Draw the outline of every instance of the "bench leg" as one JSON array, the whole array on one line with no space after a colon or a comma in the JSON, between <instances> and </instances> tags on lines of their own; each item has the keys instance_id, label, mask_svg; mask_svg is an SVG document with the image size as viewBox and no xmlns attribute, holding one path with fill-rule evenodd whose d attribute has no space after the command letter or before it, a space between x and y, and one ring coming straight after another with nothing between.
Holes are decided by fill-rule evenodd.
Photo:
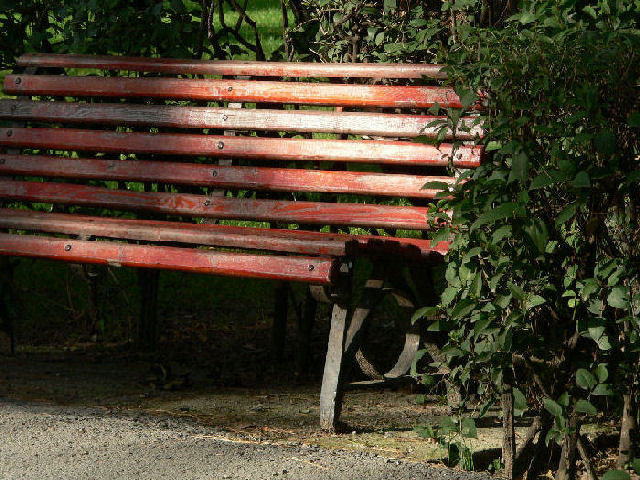
<instances>
[{"instance_id":1,"label":"bench leg","mask_svg":"<svg viewBox=\"0 0 640 480\"><path fill-rule=\"evenodd\" d=\"M345 355L344 344L346 332L348 309L336 303L332 310L331 326L320 397L320 425L323 430L335 431L337 427L342 405L343 389L342 381L344 374Z\"/></svg>"},{"instance_id":2,"label":"bench leg","mask_svg":"<svg viewBox=\"0 0 640 480\"><path fill-rule=\"evenodd\" d=\"M331 321L331 326L320 399L320 423L323 430L334 431L338 428L344 390L344 382L355 362L355 355L359 348L361 335L366 320L371 310L377 303L382 295L383 280L369 279L365 285L360 302L354 311L347 326L349 316L347 307L338 303L334 304Z\"/></svg>"}]
</instances>

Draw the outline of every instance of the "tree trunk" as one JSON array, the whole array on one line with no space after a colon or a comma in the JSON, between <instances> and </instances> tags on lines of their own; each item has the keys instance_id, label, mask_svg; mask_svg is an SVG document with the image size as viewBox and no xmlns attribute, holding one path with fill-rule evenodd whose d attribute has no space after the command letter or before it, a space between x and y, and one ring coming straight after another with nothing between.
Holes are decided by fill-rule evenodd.
<instances>
[{"instance_id":1,"label":"tree trunk","mask_svg":"<svg viewBox=\"0 0 640 480\"><path fill-rule=\"evenodd\" d=\"M619 442L617 465L617 469L624 469L634 456L634 439L637 433L636 416L636 407L631 389L623 397L623 409Z\"/></svg>"},{"instance_id":2,"label":"tree trunk","mask_svg":"<svg viewBox=\"0 0 640 480\"><path fill-rule=\"evenodd\" d=\"M503 391L502 396L503 430L502 457L504 465L504 478L507 480L512 480L514 471L515 437L513 419L514 409L513 386L513 377L511 368L508 368L503 371Z\"/></svg>"},{"instance_id":3,"label":"tree trunk","mask_svg":"<svg viewBox=\"0 0 640 480\"><path fill-rule=\"evenodd\" d=\"M555 480L575 480L576 476L576 461L577 439L579 433L579 429L577 421L577 414L573 405L568 421L569 432L567 433L563 442L560 460L555 478Z\"/></svg>"}]
</instances>

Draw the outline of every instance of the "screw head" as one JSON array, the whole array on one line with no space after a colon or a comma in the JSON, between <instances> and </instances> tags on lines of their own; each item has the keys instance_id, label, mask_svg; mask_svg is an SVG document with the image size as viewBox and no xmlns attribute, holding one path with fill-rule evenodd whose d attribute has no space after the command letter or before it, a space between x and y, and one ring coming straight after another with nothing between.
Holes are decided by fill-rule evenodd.
<instances>
[{"instance_id":1,"label":"screw head","mask_svg":"<svg viewBox=\"0 0 640 480\"><path fill-rule=\"evenodd\" d=\"M15 84L17 85L21 84L22 80L21 77L17 77L15 80Z\"/></svg>"},{"instance_id":2,"label":"screw head","mask_svg":"<svg viewBox=\"0 0 640 480\"><path fill-rule=\"evenodd\" d=\"M14 112L17 110L17 105L13 104L11 107L11 111Z\"/></svg>"},{"instance_id":3,"label":"screw head","mask_svg":"<svg viewBox=\"0 0 640 480\"><path fill-rule=\"evenodd\" d=\"M222 149L224 148L224 142L222 141L218 141L216 144L217 148L221 150Z\"/></svg>"},{"instance_id":4,"label":"screw head","mask_svg":"<svg viewBox=\"0 0 640 480\"><path fill-rule=\"evenodd\" d=\"M218 172L215 170L212 170L211 174L214 178L215 177L218 175Z\"/></svg>"},{"instance_id":5,"label":"screw head","mask_svg":"<svg viewBox=\"0 0 640 480\"><path fill-rule=\"evenodd\" d=\"M1 165L5 164L6 160L5 158L0 158L0 165Z\"/></svg>"},{"instance_id":6,"label":"screw head","mask_svg":"<svg viewBox=\"0 0 640 480\"><path fill-rule=\"evenodd\" d=\"M205 200L203 204L205 205L203 206L209 206L211 203L211 201L207 199L208 200Z\"/></svg>"},{"instance_id":7,"label":"screw head","mask_svg":"<svg viewBox=\"0 0 640 480\"><path fill-rule=\"evenodd\" d=\"M73 248L72 247L70 244L66 244L64 247L64 250L68 252L69 251Z\"/></svg>"},{"instance_id":8,"label":"screw head","mask_svg":"<svg viewBox=\"0 0 640 480\"><path fill-rule=\"evenodd\" d=\"M223 114L222 119L224 121L226 121L228 118L229 117L225 114Z\"/></svg>"},{"instance_id":9,"label":"screw head","mask_svg":"<svg viewBox=\"0 0 640 480\"><path fill-rule=\"evenodd\" d=\"M230 86L228 88L228 92L232 92L233 88L234 87Z\"/></svg>"},{"instance_id":10,"label":"screw head","mask_svg":"<svg viewBox=\"0 0 640 480\"><path fill-rule=\"evenodd\" d=\"M6 133L7 137L11 137L13 133L13 132L10 128Z\"/></svg>"},{"instance_id":11,"label":"screw head","mask_svg":"<svg viewBox=\"0 0 640 480\"><path fill-rule=\"evenodd\" d=\"M311 264L308 266L308 270L311 271L313 271L315 267L313 267L315 266Z\"/></svg>"}]
</instances>

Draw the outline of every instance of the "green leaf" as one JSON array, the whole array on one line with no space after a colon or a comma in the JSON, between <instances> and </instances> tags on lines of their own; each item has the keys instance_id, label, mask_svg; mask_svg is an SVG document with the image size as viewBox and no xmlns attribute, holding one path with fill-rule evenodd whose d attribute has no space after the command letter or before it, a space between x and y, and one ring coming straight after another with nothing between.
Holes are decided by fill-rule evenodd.
<instances>
[{"instance_id":1,"label":"green leaf","mask_svg":"<svg viewBox=\"0 0 640 480\"><path fill-rule=\"evenodd\" d=\"M463 299L457 304L451 313L451 319L453 319L464 316L471 312L476 306L476 301L469 299Z\"/></svg>"},{"instance_id":2,"label":"green leaf","mask_svg":"<svg viewBox=\"0 0 640 480\"><path fill-rule=\"evenodd\" d=\"M632 112L628 118L628 124L633 128L640 128L640 112Z\"/></svg>"},{"instance_id":3,"label":"green leaf","mask_svg":"<svg viewBox=\"0 0 640 480\"><path fill-rule=\"evenodd\" d=\"M522 416L527 409L526 397L524 395L518 388L513 388L514 406L514 415L518 416Z\"/></svg>"},{"instance_id":4,"label":"green leaf","mask_svg":"<svg viewBox=\"0 0 640 480\"><path fill-rule=\"evenodd\" d=\"M440 422L440 432L442 435L446 435L457 432L457 424L449 417L444 417Z\"/></svg>"},{"instance_id":5,"label":"green leaf","mask_svg":"<svg viewBox=\"0 0 640 480\"><path fill-rule=\"evenodd\" d=\"M557 403L549 398L545 398L543 402L544 404L545 409L552 415L558 417L556 416L561 416L563 412L562 407Z\"/></svg>"},{"instance_id":6,"label":"green leaf","mask_svg":"<svg viewBox=\"0 0 640 480\"><path fill-rule=\"evenodd\" d=\"M602 480L630 480L630 474L623 470L609 470L602 476Z\"/></svg>"},{"instance_id":7,"label":"green leaf","mask_svg":"<svg viewBox=\"0 0 640 480\"><path fill-rule=\"evenodd\" d=\"M478 99L478 97L476 93L472 90L467 90L469 91L463 92L460 96L460 101L464 110L468 109L468 107L475 103Z\"/></svg>"},{"instance_id":8,"label":"green leaf","mask_svg":"<svg viewBox=\"0 0 640 480\"><path fill-rule=\"evenodd\" d=\"M534 295L532 296L528 296L526 301L525 304L525 309L528 310L532 309L545 303L545 299L542 297L538 295Z\"/></svg>"},{"instance_id":9,"label":"green leaf","mask_svg":"<svg viewBox=\"0 0 640 480\"><path fill-rule=\"evenodd\" d=\"M413 314L413 315L411 319L412 324L415 324L416 321L425 317L436 315L438 311L437 307L423 307L419 309Z\"/></svg>"},{"instance_id":10,"label":"green leaf","mask_svg":"<svg viewBox=\"0 0 640 480\"><path fill-rule=\"evenodd\" d=\"M498 220L505 218L511 217L517 209L517 204L512 202L508 202L497 206L497 207L492 209L487 212L480 215L476 221L472 224L470 228L472 231L485 224L492 223Z\"/></svg>"},{"instance_id":11,"label":"green leaf","mask_svg":"<svg viewBox=\"0 0 640 480\"><path fill-rule=\"evenodd\" d=\"M587 370L583 368L577 370L576 375L576 384L580 387L586 390L592 390L598 383L598 382L594 375Z\"/></svg>"},{"instance_id":12,"label":"green leaf","mask_svg":"<svg viewBox=\"0 0 640 480\"><path fill-rule=\"evenodd\" d=\"M528 176L529 164L527 155L523 153L519 153L513 156L511 171L508 179L508 183L515 181L523 182Z\"/></svg>"},{"instance_id":13,"label":"green leaf","mask_svg":"<svg viewBox=\"0 0 640 480\"><path fill-rule=\"evenodd\" d=\"M640 475L640 458L635 458L631 463L631 465L633 469L636 473Z\"/></svg>"},{"instance_id":14,"label":"green leaf","mask_svg":"<svg viewBox=\"0 0 640 480\"><path fill-rule=\"evenodd\" d=\"M418 373L417 372L417 364L422 357L426 354L427 354L427 350L426 349L422 349L417 351L413 360L410 370L410 375L414 378L416 378Z\"/></svg>"},{"instance_id":15,"label":"green leaf","mask_svg":"<svg viewBox=\"0 0 640 480\"><path fill-rule=\"evenodd\" d=\"M570 402L570 398L568 392L565 391L557 400L557 403L565 408L569 406Z\"/></svg>"},{"instance_id":16,"label":"green leaf","mask_svg":"<svg viewBox=\"0 0 640 480\"><path fill-rule=\"evenodd\" d=\"M614 394L613 390L609 384L601 383L599 383L591 393L592 395L597 396L610 396Z\"/></svg>"},{"instance_id":17,"label":"green leaf","mask_svg":"<svg viewBox=\"0 0 640 480\"><path fill-rule=\"evenodd\" d=\"M590 182L590 178L587 172L583 171L579 171L576 175L575 179L573 180L572 185L576 188L586 188L590 187L591 183Z\"/></svg>"},{"instance_id":18,"label":"green leaf","mask_svg":"<svg viewBox=\"0 0 640 480\"><path fill-rule=\"evenodd\" d=\"M609 375L607 365L602 363L597 366L595 370L599 383L603 383L607 380Z\"/></svg>"},{"instance_id":19,"label":"green leaf","mask_svg":"<svg viewBox=\"0 0 640 480\"><path fill-rule=\"evenodd\" d=\"M447 287L445 289L441 295L441 299L442 305L446 307L446 306L450 305L456 296L458 291L456 288L452 287Z\"/></svg>"},{"instance_id":20,"label":"green leaf","mask_svg":"<svg viewBox=\"0 0 640 480\"><path fill-rule=\"evenodd\" d=\"M384 7L384 12L387 13L397 8L396 0L384 0L384 4L383 9Z\"/></svg>"},{"instance_id":21,"label":"green leaf","mask_svg":"<svg viewBox=\"0 0 640 480\"><path fill-rule=\"evenodd\" d=\"M576 204L571 204L566 207L560 212L556 218L556 225L561 225L574 217L577 209Z\"/></svg>"},{"instance_id":22,"label":"green leaf","mask_svg":"<svg viewBox=\"0 0 640 480\"><path fill-rule=\"evenodd\" d=\"M579 399L576 403L575 410L580 413L584 413L590 415L596 415L598 412L596 408L588 401L584 399Z\"/></svg>"},{"instance_id":23,"label":"green leaf","mask_svg":"<svg viewBox=\"0 0 640 480\"><path fill-rule=\"evenodd\" d=\"M503 238L510 237L512 233L512 229L511 225L504 225L495 230L492 235L492 240L491 238L493 244L500 242Z\"/></svg>"},{"instance_id":24,"label":"green leaf","mask_svg":"<svg viewBox=\"0 0 640 480\"><path fill-rule=\"evenodd\" d=\"M524 12L521 16L520 14L519 22L524 25L530 23L534 22L537 18L536 15L530 12Z\"/></svg>"},{"instance_id":25,"label":"green leaf","mask_svg":"<svg viewBox=\"0 0 640 480\"><path fill-rule=\"evenodd\" d=\"M609 129L605 129L598 133L594 140L594 144L598 152L604 155L608 156L612 154L616 151L617 145L616 137L613 132Z\"/></svg>"},{"instance_id":26,"label":"green leaf","mask_svg":"<svg viewBox=\"0 0 640 480\"><path fill-rule=\"evenodd\" d=\"M477 431L474 419L466 417L461 420L461 435L465 438L477 438Z\"/></svg>"},{"instance_id":27,"label":"green leaf","mask_svg":"<svg viewBox=\"0 0 640 480\"><path fill-rule=\"evenodd\" d=\"M607 298L607 303L614 308L627 309L629 308L628 292L626 288L622 286L618 286L613 288Z\"/></svg>"},{"instance_id":28,"label":"green leaf","mask_svg":"<svg viewBox=\"0 0 640 480\"><path fill-rule=\"evenodd\" d=\"M514 298L518 300L522 300L525 298L525 294L524 290L520 287L516 285L511 282L508 282L508 287L512 294Z\"/></svg>"}]
</instances>

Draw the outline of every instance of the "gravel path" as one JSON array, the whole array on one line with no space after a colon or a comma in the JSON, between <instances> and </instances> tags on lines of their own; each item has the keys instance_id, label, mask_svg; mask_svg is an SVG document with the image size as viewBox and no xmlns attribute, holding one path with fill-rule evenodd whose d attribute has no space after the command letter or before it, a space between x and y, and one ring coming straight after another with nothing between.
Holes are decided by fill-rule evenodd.
<instances>
[{"instance_id":1,"label":"gravel path","mask_svg":"<svg viewBox=\"0 0 640 480\"><path fill-rule=\"evenodd\" d=\"M5 479L162 479L334 479L347 480L390 479L485 480L487 475L435 468L428 465L385 459L374 454L327 450L317 447L295 444L285 446L242 441L225 437L225 432L208 429L187 421L95 408L55 406L0 400L0 478Z\"/></svg>"}]
</instances>

